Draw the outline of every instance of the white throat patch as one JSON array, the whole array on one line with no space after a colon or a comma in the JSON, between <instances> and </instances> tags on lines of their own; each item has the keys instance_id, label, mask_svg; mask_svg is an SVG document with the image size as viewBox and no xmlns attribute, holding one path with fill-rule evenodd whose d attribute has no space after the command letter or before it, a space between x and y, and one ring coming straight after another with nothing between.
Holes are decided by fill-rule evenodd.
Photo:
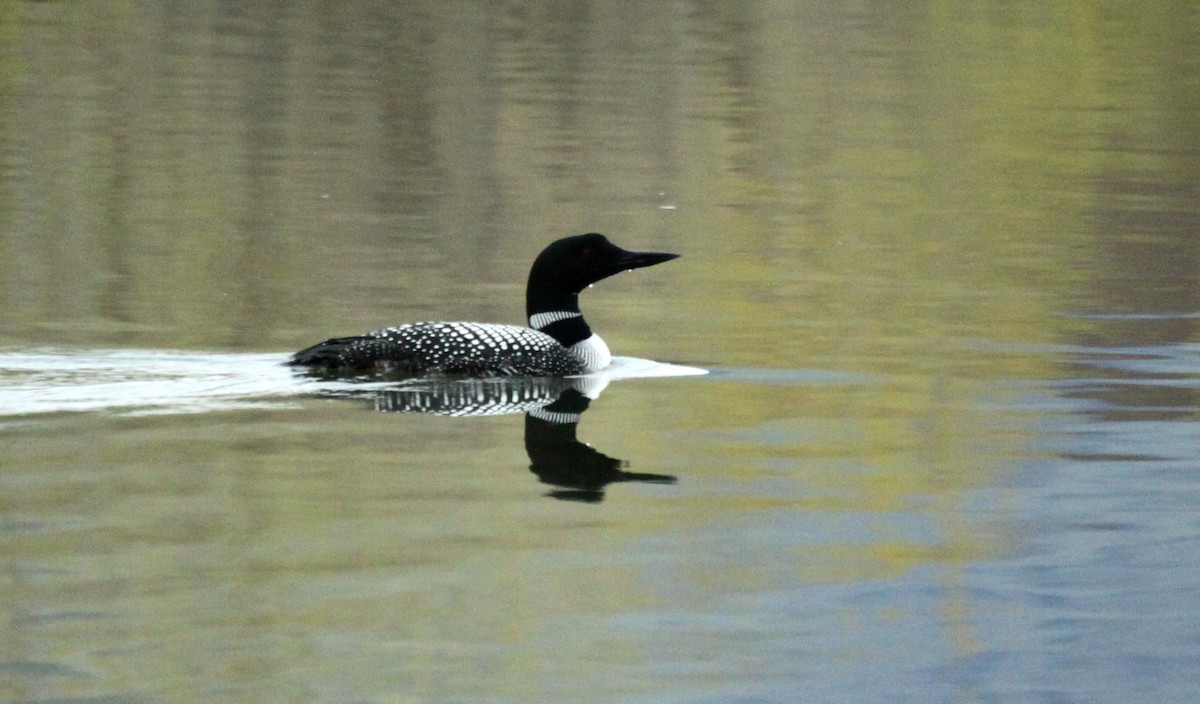
<instances>
[{"instance_id":1,"label":"white throat patch","mask_svg":"<svg viewBox=\"0 0 1200 704\"><path fill-rule=\"evenodd\" d=\"M569 347L570 352L581 360L584 366L584 372L593 372L608 366L612 360L611 352L605 342L596 333L591 336Z\"/></svg>"}]
</instances>

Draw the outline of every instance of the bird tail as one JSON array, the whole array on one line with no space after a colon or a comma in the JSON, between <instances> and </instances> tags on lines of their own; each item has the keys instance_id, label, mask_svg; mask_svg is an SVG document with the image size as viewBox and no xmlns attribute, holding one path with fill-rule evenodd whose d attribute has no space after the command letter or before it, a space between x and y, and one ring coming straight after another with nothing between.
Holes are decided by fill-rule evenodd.
<instances>
[{"instance_id":1,"label":"bird tail","mask_svg":"<svg viewBox=\"0 0 1200 704\"><path fill-rule=\"evenodd\" d=\"M348 363L347 355L353 348L355 343L363 343L368 339L363 336L350 336L352 337L332 338L295 353L285 364L292 366L324 367L328 368L344 366Z\"/></svg>"}]
</instances>

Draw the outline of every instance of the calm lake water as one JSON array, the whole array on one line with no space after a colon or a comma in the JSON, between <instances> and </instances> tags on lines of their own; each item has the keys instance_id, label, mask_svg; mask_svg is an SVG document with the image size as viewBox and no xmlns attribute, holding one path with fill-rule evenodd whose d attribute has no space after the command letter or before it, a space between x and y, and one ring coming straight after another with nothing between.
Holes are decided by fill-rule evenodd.
<instances>
[{"instance_id":1,"label":"calm lake water","mask_svg":"<svg viewBox=\"0 0 1200 704\"><path fill-rule=\"evenodd\" d=\"M893 3L413 3L11 2L0 8L0 701L75 704L154 702L1181 703L1200 700L1200 16L1195 4ZM603 390L548 381L417 388L316 380L280 366L287 353L328 337L429 318L522 323L524 282L532 257L553 238L597 230L626 248L680 252L680 260L604 280L581 298L590 322L618 355L706 368L705 376L612 379ZM492 413L454 418L447 394Z\"/></svg>"}]
</instances>

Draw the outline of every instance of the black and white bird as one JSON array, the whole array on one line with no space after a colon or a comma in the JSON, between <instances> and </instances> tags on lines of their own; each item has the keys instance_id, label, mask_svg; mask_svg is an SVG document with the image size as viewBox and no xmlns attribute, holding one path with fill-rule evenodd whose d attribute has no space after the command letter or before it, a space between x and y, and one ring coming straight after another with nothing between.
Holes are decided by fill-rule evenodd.
<instances>
[{"instance_id":1,"label":"black and white bird","mask_svg":"<svg viewBox=\"0 0 1200 704\"><path fill-rule=\"evenodd\" d=\"M613 361L606 343L590 329L579 308L578 295L591 284L623 271L654 265L677 258L678 254L628 251L614 245L602 234L592 233L563 238L547 246L532 263L525 296L529 327L501 324L466 322L423 322L382 329L355 336L331 339L295 353L286 364L336 373L380 372L408 376L439 374L474 376L568 376L601 370Z\"/></svg>"}]
</instances>

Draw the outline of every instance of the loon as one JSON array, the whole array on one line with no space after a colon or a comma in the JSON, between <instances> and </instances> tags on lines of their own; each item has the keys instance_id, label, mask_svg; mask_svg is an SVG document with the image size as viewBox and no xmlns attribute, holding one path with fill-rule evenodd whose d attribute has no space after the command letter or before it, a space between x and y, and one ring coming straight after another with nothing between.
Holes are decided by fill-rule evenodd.
<instances>
[{"instance_id":1,"label":"loon","mask_svg":"<svg viewBox=\"0 0 1200 704\"><path fill-rule=\"evenodd\" d=\"M620 272L666 262L680 256L672 253L624 251L599 233L590 233L559 239L545 248L536 258L530 270L526 292L526 310L530 326L466 322L422 322L372 331L361 335L330 339L295 353L285 364L336 373L380 372L408 376L448 374L478 377L503 376L567 376L599 370L609 365L613 358L605 342L590 329L579 308L578 295L592 284Z\"/></svg>"}]
</instances>

